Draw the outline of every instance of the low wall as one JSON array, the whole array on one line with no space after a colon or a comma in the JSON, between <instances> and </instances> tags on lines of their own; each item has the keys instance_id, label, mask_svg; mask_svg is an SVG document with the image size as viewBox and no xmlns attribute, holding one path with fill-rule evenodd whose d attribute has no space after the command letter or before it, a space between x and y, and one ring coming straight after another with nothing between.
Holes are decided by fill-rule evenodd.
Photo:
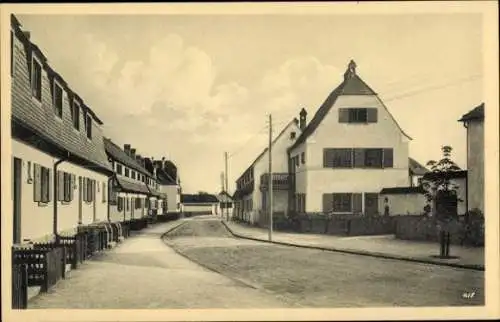
<instances>
[{"instance_id":1,"label":"low wall","mask_svg":"<svg viewBox=\"0 0 500 322\"><path fill-rule=\"evenodd\" d=\"M425 216L399 216L395 218L396 220L396 225L395 234L396 238L406 240L426 241L439 242L439 231L433 219ZM467 218L461 215L458 219L450 224L451 236L450 244L473 246L484 246L484 218Z\"/></svg>"}]
</instances>

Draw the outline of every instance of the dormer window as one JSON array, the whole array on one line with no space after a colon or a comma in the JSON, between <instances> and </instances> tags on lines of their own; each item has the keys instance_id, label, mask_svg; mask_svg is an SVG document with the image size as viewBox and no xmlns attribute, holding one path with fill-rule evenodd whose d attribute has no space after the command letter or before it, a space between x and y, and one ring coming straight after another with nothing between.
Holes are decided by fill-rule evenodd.
<instances>
[{"instance_id":1,"label":"dormer window","mask_svg":"<svg viewBox=\"0 0 500 322\"><path fill-rule=\"evenodd\" d=\"M61 86L56 82L58 81L54 81L53 86L53 101L54 111L56 115L60 118L62 118L63 108L63 90Z\"/></svg>"},{"instance_id":2,"label":"dormer window","mask_svg":"<svg viewBox=\"0 0 500 322\"><path fill-rule=\"evenodd\" d=\"M84 116L85 117L85 121L86 135L89 140L93 139L92 138L92 118L91 116L87 111Z\"/></svg>"},{"instance_id":3,"label":"dormer window","mask_svg":"<svg viewBox=\"0 0 500 322\"><path fill-rule=\"evenodd\" d=\"M292 139L292 140L296 138L296 132L291 132L290 135L290 139Z\"/></svg>"},{"instance_id":4,"label":"dormer window","mask_svg":"<svg viewBox=\"0 0 500 322\"><path fill-rule=\"evenodd\" d=\"M31 88L33 97L34 97L40 102L41 102L42 92L42 66L38 59L34 56L32 56L31 80Z\"/></svg>"},{"instance_id":5,"label":"dormer window","mask_svg":"<svg viewBox=\"0 0 500 322\"><path fill-rule=\"evenodd\" d=\"M72 120L73 126L78 132L80 128L80 104L78 101L74 100L73 99L72 108Z\"/></svg>"}]
</instances>

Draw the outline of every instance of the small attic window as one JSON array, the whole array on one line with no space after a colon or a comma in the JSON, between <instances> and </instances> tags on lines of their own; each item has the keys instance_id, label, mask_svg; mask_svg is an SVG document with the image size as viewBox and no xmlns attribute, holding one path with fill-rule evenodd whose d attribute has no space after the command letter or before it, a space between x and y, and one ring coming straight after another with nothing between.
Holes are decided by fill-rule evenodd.
<instances>
[{"instance_id":1,"label":"small attic window","mask_svg":"<svg viewBox=\"0 0 500 322\"><path fill-rule=\"evenodd\" d=\"M296 132L291 132L290 135L290 139L295 139L296 137Z\"/></svg>"}]
</instances>

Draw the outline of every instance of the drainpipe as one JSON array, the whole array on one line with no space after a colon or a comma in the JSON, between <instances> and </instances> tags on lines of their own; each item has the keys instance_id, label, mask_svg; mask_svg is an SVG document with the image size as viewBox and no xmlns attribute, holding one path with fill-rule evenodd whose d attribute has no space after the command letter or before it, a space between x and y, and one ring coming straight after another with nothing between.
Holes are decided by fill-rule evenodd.
<instances>
[{"instance_id":1,"label":"drainpipe","mask_svg":"<svg viewBox=\"0 0 500 322\"><path fill-rule=\"evenodd\" d=\"M57 244L59 241L58 229L57 225L58 221L58 190L59 192L58 181L57 170L59 165L64 162L68 160L70 156L70 152L67 152L67 156L66 156L55 162L54 166L53 167L53 182L54 190L53 188L54 199L53 220L53 234L55 235Z\"/></svg>"}]
</instances>

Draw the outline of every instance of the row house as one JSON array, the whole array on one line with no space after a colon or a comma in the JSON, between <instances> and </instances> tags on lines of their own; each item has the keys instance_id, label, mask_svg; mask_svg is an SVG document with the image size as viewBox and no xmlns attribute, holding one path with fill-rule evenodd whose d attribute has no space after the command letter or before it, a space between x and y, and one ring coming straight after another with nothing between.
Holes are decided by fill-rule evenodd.
<instances>
[{"instance_id":1,"label":"row house","mask_svg":"<svg viewBox=\"0 0 500 322\"><path fill-rule=\"evenodd\" d=\"M158 178L158 170L159 166L158 162L151 157L146 157L148 158L144 158L144 166L149 172L153 174L153 180L147 181L146 184L150 192L149 200L148 202L150 206L150 215L155 216L159 215L163 215L166 202L166 195L160 191L160 184Z\"/></svg>"},{"instance_id":2,"label":"row house","mask_svg":"<svg viewBox=\"0 0 500 322\"><path fill-rule=\"evenodd\" d=\"M41 51L30 39L30 33L22 30L19 22L12 14L11 19L11 59L10 63L11 91L11 132L12 138L13 244L53 239L59 235L73 234L79 226L108 220L108 204L107 191L108 179L113 173L104 149L102 127L103 123L91 108L49 64L47 59Z\"/></svg>"},{"instance_id":3,"label":"row house","mask_svg":"<svg viewBox=\"0 0 500 322\"><path fill-rule=\"evenodd\" d=\"M234 216L251 223L258 222L259 216L269 208L268 200L269 174L268 162L269 154L267 147L244 172L236 181L237 188L234 197ZM298 120L294 117L271 142L272 159L273 205L273 211L287 213L289 206L289 189L292 183L292 178L289 174L289 160L287 156L287 150L296 140L301 130ZM306 111L302 110L301 115ZM300 120L305 120L305 116Z\"/></svg>"},{"instance_id":4,"label":"row house","mask_svg":"<svg viewBox=\"0 0 500 322\"><path fill-rule=\"evenodd\" d=\"M165 214L172 213L176 213L180 212L181 198L182 192L180 182L180 178L178 174L177 168L173 162L169 160L166 160L164 156L160 161L156 161L156 167L157 181L158 179L160 193L162 193L165 197L163 205L163 209Z\"/></svg>"},{"instance_id":5,"label":"row house","mask_svg":"<svg viewBox=\"0 0 500 322\"><path fill-rule=\"evenodd\" d=\"M465 206L467 210L477 209L484 213L484 186L485 184L484 173L484 103L481 104L462 116L458 122L462 122L467 131L467 141L466 145L467 157L467 201Z\"/></svg>"},{"instance_id":6,"label":"row house","mask_svg":"<svg viewBox=\"0 0 500 322\"><path fill-rule=\"evenodd\" d=\"M112 221L128 221L140 219L148 215L151 207L150 200L151 194L148 183L155 181L154 175L145 168L145 160L138 154L136 154L136 149L131 148L131 144L125 144L123 150L108 138L104 138L104 142L105 148L108 159L114 172L113 176L109 178L110 195L109 206L109 216Z\"/></svg>"}]
</instances>

